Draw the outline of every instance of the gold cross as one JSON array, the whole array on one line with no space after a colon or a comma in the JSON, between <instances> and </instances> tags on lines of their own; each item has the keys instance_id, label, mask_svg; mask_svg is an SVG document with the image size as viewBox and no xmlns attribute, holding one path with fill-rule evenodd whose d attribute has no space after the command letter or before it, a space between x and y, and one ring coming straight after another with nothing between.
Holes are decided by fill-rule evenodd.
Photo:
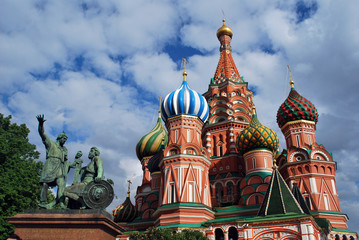
<instances>
[{"instance_id":1,"label":"gold cross","mask_svg":"<svg viewBox=\"0 0 359 240\"><path fill-rule=\"evenodd\" d=\"M182 58L184 66L184 73L186 70L186 66L187 62L185 58Z\"/></svg>"},{"instance_id":2,"label":"gold cross","mask_svg":"<svg viewBox=\"0 0 359 240\"><path fill-rule=\"evenodd\" d=\"M291 71L289 65L287 65L289 73L290 79L290 83L289 81L291 88L294 88L294 81L292 79Z\"/></svg>"},{"instance_id":3,"label":"gold cross","mask_svg":"<svg viewBox=\"0 0 359 240\"><path fill-rule=\"evenodd\" d=\"M128 191L130 191L130 185L132 184L131 180L126 181L128 182Z\"/></svg>"}]
</instances>

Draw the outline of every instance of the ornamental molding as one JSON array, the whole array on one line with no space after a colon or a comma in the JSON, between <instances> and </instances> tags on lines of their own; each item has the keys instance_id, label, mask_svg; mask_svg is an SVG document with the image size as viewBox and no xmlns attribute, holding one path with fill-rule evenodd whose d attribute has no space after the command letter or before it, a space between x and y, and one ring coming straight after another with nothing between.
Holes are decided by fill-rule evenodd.
<instances>
[{"instance_id":1,"label":"ornamental molding","mask_svg":"<svg viewBox=\"0 0 359 240\"><path fill-rule=\"evenodd\" d=\"M295 120L297 121L292 121L288 122L280 128L283 132L284 128L290 125L301 123L305 123L313 125L315 125L315 122L314 121L304 120Z\"/></svg>"},{"instance_id":2,"label":"ornamental molding","mask_svg":"<svg viewBox=\"0 0 359 240\"><path fill-rule=\"evenodd\" d=\"M254 149L256 150L252 150L244 154L243 153L243 157L246 157L252 155L250 154L259 153L265 153L267 155L268 153L272 155L273 157L273 153L270 151L266 149Z\"/></svg>"},{"instance_id":3,"label":"ornamental molding","mask_svg":"<svg viewBox=\"0 0 359 240\"><path fill-rule=\"evenodd\" d=\"M303 155L304 159L300 160L299 161L308 160L304 158L306 157L306 156L305 152L301 151L296 151L292 153L289 158L289 162L294 162L293 159L295 154L298 154ZM297 162L298 162L298 161L294 161Z\"/></svg>"},{"instance_id":4,"label":"ornamental molding","mask_svg":"<svg viewBox=\"0 0 359 240\"><path fill-rule=\"evenodd\" d=\"M325 161L329 161L329 159L327 155L323 152L318 150L314 150L316 151L312 151L311 155L311 159L315 159L313 158L316 153L321 154L319 155L325 156L323 157L327 160Z\"/></svg>"}]
</instances>

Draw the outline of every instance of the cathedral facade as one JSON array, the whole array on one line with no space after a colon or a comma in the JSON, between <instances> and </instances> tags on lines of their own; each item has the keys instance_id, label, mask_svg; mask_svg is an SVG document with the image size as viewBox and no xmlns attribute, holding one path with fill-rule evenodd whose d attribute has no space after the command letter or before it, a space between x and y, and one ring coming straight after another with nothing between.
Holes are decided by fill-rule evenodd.
<instances>
[{"instance_id":1,"label":"cathedral facade","mask_svg":"<svg viewBox=\"0 0 359 240\"><path fill-rule=\"evenodd\" d=\"M114 220L128 232L118 239L128 239L130 231L144 231L150 227L170 228L177 232L186 229L199 230L210 239L304 239L312 240L317 239L354 240L358 239L358 234L347 229L348 216L341 212L335 178L336 165L331 154L321 145L317 143L315 135L318 113L314 105L296 91L292 79L289 95L277 111L277 122L286 140L286 148L281 153L278 151L279 141L276 133L261 123L255 108L253 93L239 73L231 55L231 43L233 32L223 21L223 26L218 29L217 36L220 43L220 58L207 92L201 94L190 88L187 78L187 72L183 71L183 81L180 87L166 96L162 102L157 122L153 129L140 139L136 147L137 156L142 165L143 175L142 184L138 186L134 204L130 202L129 191L125 202L113 210Z\"/></svg>"}]
</instances>

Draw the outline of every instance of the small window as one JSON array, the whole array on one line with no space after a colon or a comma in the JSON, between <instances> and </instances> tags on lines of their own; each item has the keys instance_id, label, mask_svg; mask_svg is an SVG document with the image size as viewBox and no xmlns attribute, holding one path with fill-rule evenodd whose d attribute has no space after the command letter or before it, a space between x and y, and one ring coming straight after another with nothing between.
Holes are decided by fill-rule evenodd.
<instances>
[{"instance_id":1,"label":"small window","mask_svg":"<svg viewBox=\"0 0 359 240\"><path fill-rule=\"evenodd\" d=\"M177 143L178 139L178 130L175 130L175 143Z\"/></svg>"},{"instance_id":2,"label":"small window","mask_svg":"<svg viewBox=\"0 0 359 240\"><path fill-rule=\"evenodd\" d=\"M299 135L296 135L297 145L299 148L300 146L300 142Z\"/></svg>"},{"instance_id":3,"label":"small window","mask_svg":"<svg viewBox=\"0 0 359 240\"><path fill-rule=\"evenodd\" d=\"M188 185L188 202L193 202L193 185L194 184L190 183Z\"/></svg>"},{"instance_id":4,"label":"small window","mask_svg":"<svg viewBox=\"0 0 359 240\"><path fill-rule=\"evenodd\" d=\"M219 156L223 156L223 147L224 146L220 145L219 144L218 149Z\"/></svg>"},{"instance_id":5,"label":"small window","mask_svg":"<svg viewBox=\"0 0 359 240\"><path fill-rule=\"evenodd\" d=\"M174 184L171 184L170 187L170 203L174 203L175 201L175 188Z\"/></svg>"},{"instance_id":6,"label":"small window","mask_svg":"<svg viewBox=\"0 0 359 240\"><path fill-rule=\"evenodd\" d=\"M259 205L259 197L257 196L255 196L255 204L258 205Z\"/></svg>"}]
</instances>

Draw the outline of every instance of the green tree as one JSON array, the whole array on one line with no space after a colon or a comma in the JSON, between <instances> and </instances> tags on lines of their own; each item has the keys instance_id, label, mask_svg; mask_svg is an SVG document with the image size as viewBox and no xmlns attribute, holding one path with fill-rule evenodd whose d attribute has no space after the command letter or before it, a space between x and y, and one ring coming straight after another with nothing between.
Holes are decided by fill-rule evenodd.
<instances>
[{"instance_id":1,"label":"green tree","mask_svg":"<svg viewBox=\"0 0 359 240\"><path fill-rule=\"evenodd\" d=\"M204 236L203 235L200 231L194 230L183 230L182 232L176 233L169 229L158 228L152 227L153 228L149 228L146 232L137 232L130 234L130 239L133 240L207 240L208 238Z\"/></svg>"},{"instance_id":2,"label":"green tree","mask_svg":"<svg viewBox=\"0 0 359 240\"><path fill-rule=\"evenodd\" d=\"M39 183L40 175L43 164L35 160L39 158L39 153L36 149L36 146L30 143L28 139L29 130L25 124L18 125L15 123L11 123L11 116L5 117L0 112L0 198L0 239L6 239L8 235L14 231L14 226L8 223L5 218L22 212L26 209L31 209L38 208L40 189Z\"/></svg>"}]
</instances>

